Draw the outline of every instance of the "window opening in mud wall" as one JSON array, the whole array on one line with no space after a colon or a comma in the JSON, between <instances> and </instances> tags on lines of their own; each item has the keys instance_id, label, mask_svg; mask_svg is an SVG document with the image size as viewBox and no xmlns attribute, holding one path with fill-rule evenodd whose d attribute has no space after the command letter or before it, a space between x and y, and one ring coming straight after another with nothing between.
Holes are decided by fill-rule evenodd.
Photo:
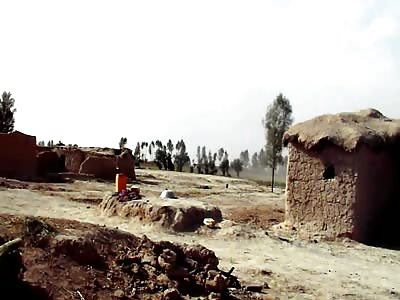
<instances>
[{"instance_id":1,"label":"window opening in mud wall","mask_svg":"<svg viewBox=\"0 0 400 300\"><path fill-rule=\"evenodd\" d=\"M335 169L333 165L329 165L327 166L326 166L324 171L323 174L323 178L326 180L330 179L334 179L335 177Z\"/></svg>"}]
</instances>

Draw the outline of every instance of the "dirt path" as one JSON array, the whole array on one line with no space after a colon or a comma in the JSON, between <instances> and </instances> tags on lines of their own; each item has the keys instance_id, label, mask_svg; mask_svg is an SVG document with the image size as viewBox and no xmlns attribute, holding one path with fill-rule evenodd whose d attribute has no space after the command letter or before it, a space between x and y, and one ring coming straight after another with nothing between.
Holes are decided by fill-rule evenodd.
<instances>
[{"instance_id":1,"label":"dirt path","mask_svg":"<svg viewBox=\"0 0 400 300\"><path fill-rule=\"evenodd\" d=\"M278 295L283 299L287 298L306 299L380 299L400 299L400 252L354 244L349 245L320 243L314 244L299 242L290 243L268 237L261 231L255 232L256 238L250 239L232 236L227 232L211 236L191 234L173 234L156 230L150 226L144 226L136 222L116 217L109 218L100 215L95 206L83 203L70 201L60 196L48 196L38 191L22 190L16 189L12 190L2 189L0 193L0 211L3 213L20 214L70 219L116 227L138 235L145 234L156 240L164 239L174 241L190 243L200 243L216 252L221 261L221 265L226 269L235 266L237 275L245 282L266 282L270 285L272 294Z\"/></svg>"}]
</instances>

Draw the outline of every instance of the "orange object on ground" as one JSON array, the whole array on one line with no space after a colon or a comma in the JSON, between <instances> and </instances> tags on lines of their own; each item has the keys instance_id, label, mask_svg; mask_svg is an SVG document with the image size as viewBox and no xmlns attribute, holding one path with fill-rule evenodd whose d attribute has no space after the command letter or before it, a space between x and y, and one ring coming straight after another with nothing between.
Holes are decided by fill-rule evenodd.
<instances>
[{"instance_id":1,"label":"orange object on ground","mask_svg":"<svg viewBox=\"0 0 400 300\"><path fill-rule=\"evenodd\" d=\"M116 174L115 185L115 192L121 192L122 190L126 190L127 182L127 176L121 173L120 174Z\"/></svg>"}]
</instances>

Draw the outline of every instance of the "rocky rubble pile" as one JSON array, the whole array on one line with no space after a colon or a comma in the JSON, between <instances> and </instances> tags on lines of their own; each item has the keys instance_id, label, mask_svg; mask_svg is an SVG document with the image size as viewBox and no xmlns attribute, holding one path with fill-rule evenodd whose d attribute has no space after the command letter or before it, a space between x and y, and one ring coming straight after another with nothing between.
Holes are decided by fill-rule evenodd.
<instances>
[{"instance_id":1,"label":"rocky rubble pile","mask_svg":"<svg viewBox=\"0 0 400 300\"><path fill-rule=\"evenodd\" d=\"M139 189L135 188L130 188L132 189L127 189L120 192L119 193L117 192L111 195L114 197L116 201L121 202L125 202L135 200L140 200L141 198L140 192Z\"/></svg>"},{"instance_id":2,"label":"rocky rubble pile","mask_svg":"<svg viewBox=\"0 0 400 300\"><path fill-rule=\"evenodd\" d=\"M218 268L219 261L214 252L200 245L179 244L166 241L155 242L145 236L139 237L120 231L89 224L65 220L28 218L24 219L13 217L6 228L7 239L17 238L15 244L6 243L8 250L3 253L1 245L5 240L0 240L0 299L83 299L160 299L254 299L251 293L242 288L237 278L232 275L233 267L228 273ZM12 298L2 298L5 288L8 292L13 286Z\"/></svg>"},{"instance_id":3,"label":"rocky rubble pile","mask_svg":"<svg viewBox=\"0 0 400 300\"><path fill-rule=\"evenodd\" d=\"M180 245L167 242L153 242L144 236L137 248L128 250L128 251L117 256L115 263L115 267L114 272L124 272L136 279L123 291L126 296L131 297L143 293L162 293L164 299L181 299L181 295L198 296L206 296L211 294L216 299L225 298L229 295L228 288L240 288L240 284L236 277L232 276L231 273L219 270L218 265L219 261L214 252L200 245Z\"/></svg>"}]
</instances>

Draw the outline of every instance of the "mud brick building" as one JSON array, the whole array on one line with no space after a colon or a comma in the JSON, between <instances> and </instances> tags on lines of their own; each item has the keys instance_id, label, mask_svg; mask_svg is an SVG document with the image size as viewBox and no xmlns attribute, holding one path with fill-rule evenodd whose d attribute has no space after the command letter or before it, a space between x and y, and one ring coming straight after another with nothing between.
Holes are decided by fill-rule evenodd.
<instances>
[{"instance_id":1,"label":"mud brick building","mask_svg":"<svg viewBox=\"0 0 400 300\"><path fill-rule=\"evenodd\" d=\"M389 119L376 110L368 109L354 113L342 113L334 115L324 115L293 126L284 134L284 145L288 146L289 154L287 181L286 223L300 230L330 237L346 236L368 244L400 244L400 120Z\"/></svg>"},{"instance_id":2,"label":"mud brick building","mask_svg":"<svg viewBox=\"0 0 400 300\"><path fill-rule=\"evenodd\" d=\"M22 179L33 179L36 175L37 162L36 159L36 137L28 135L16 131L11 133L0 133L0 177L4 177Z\"/></svg>"}]
</instances>

